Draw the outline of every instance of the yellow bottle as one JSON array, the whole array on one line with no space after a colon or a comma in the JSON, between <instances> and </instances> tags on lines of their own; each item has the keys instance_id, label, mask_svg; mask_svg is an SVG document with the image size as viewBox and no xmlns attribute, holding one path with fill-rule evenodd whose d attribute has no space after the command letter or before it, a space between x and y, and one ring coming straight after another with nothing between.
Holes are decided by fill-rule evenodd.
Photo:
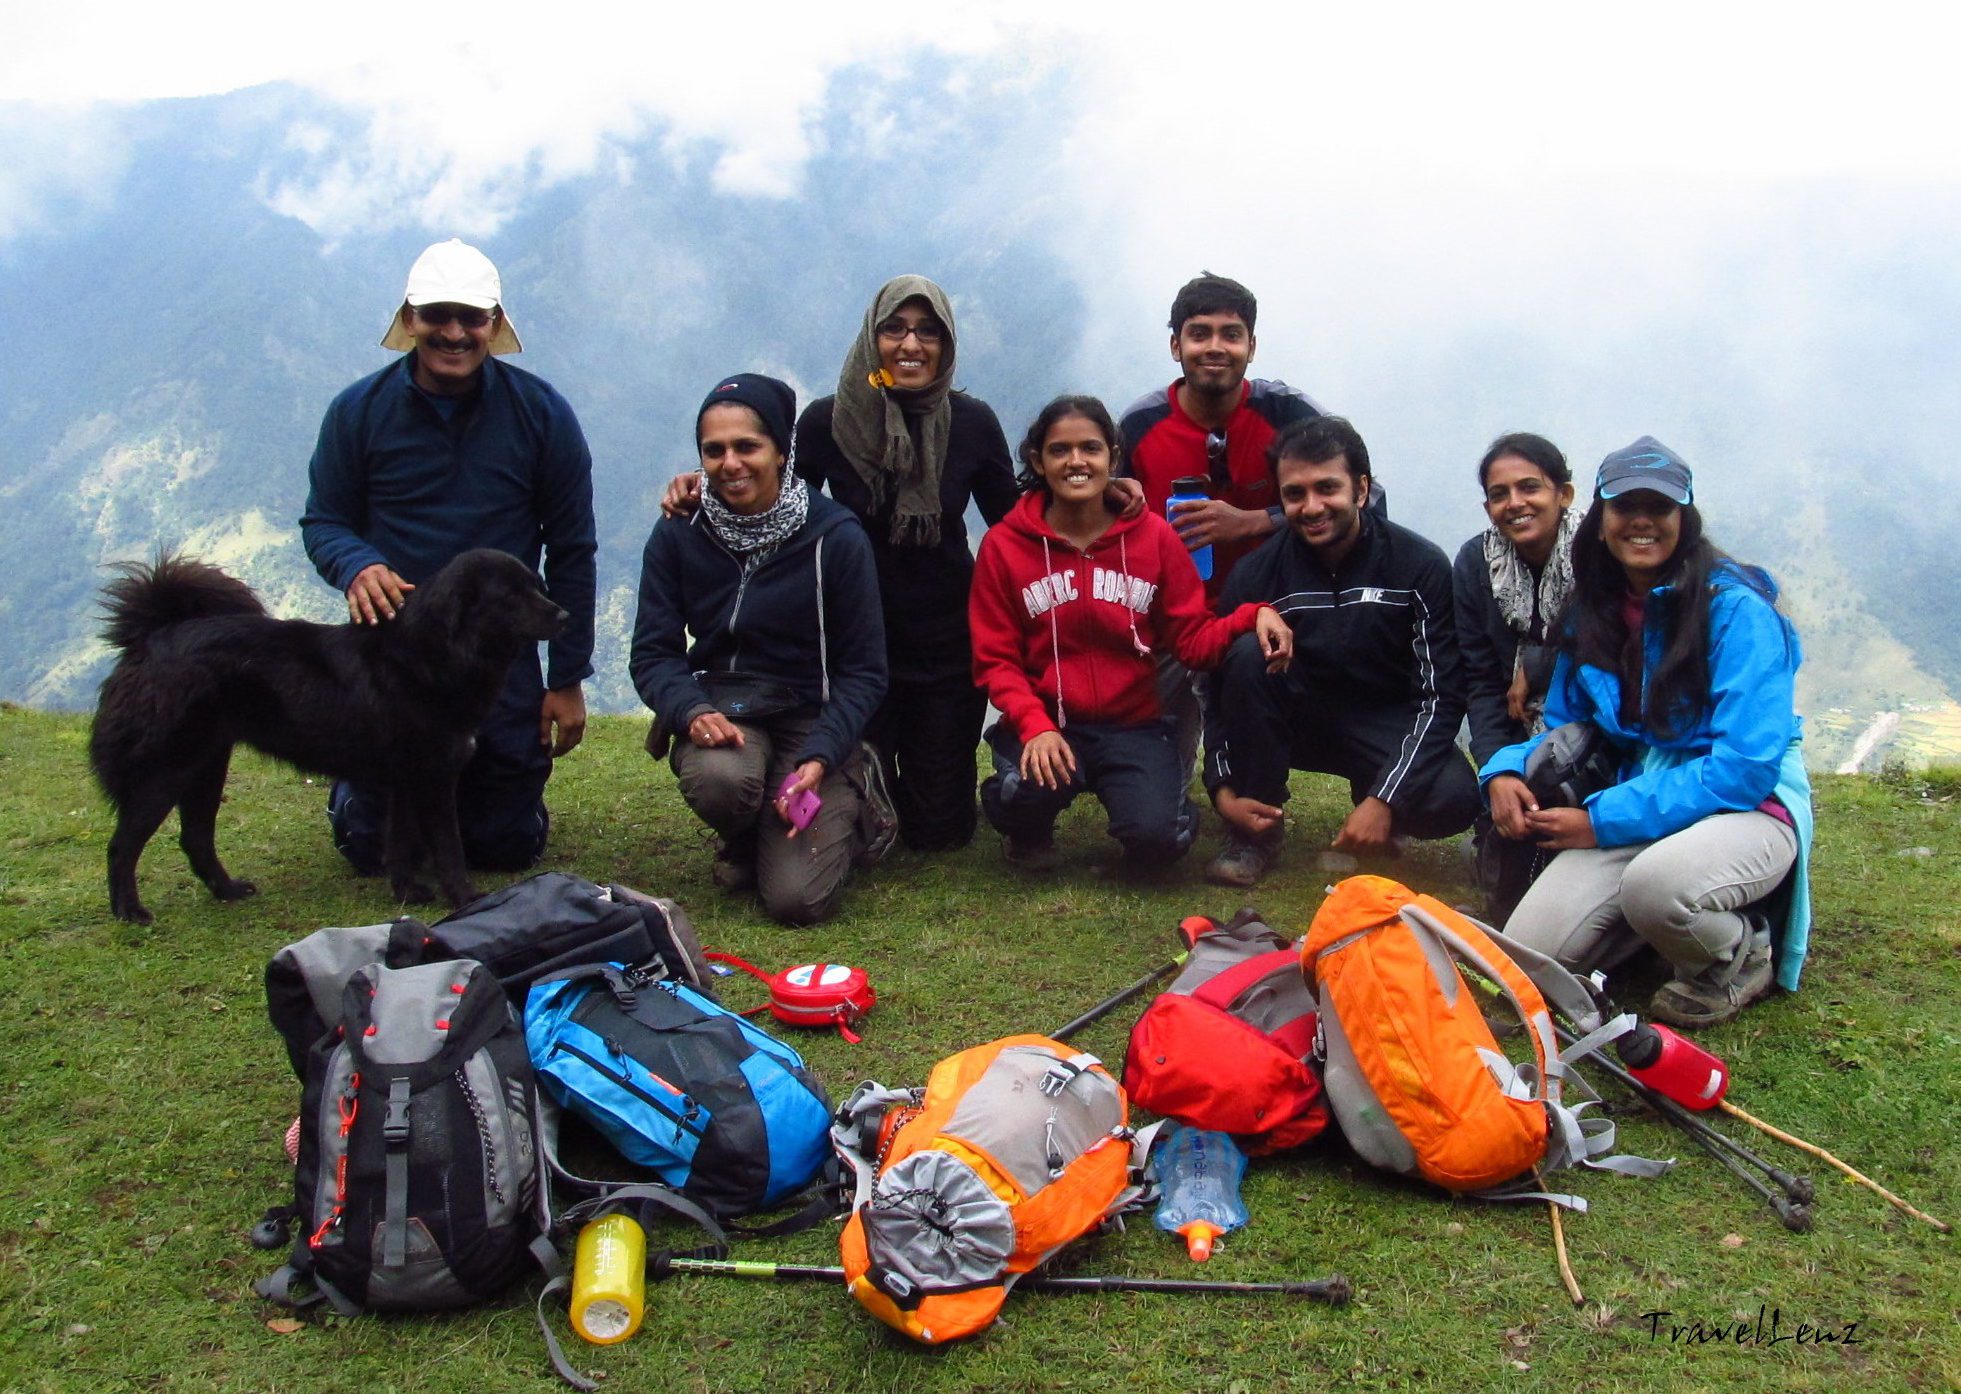
<instances>
[{"instance_id":1,"label":"yellow bottle","mask_svg":"<svg viewBox=\"0 0 1961 1394\"><path fill-rule=\"evenodd\" d=\"M572 1328L588 1342L601 1345L617 1343L633 1335L640 1326L644 1312L646 1245L644 1230L626 1214L610 1214L584 1225L577 1238L570 1315Z\"/></svg>"}]
</instances>

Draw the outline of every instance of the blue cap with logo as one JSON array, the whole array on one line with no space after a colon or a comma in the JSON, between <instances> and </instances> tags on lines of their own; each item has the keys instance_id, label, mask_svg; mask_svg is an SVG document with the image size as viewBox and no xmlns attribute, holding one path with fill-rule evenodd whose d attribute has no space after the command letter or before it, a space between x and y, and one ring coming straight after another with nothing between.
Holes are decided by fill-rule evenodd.
<instances>
[{"instance_id":1,"label":"blue cap with logo","mask_svg":"<svg viewBox=\"0 0 1961 1394\"><path fill-rule=\"evenodd\" d=\"M1609 499L1640 490L1653 491L1684 507L1693 502L1692 472L1687 462L1651 436L1643 436L1631 444L1607 455L1599 468L1595 490L1597 498Z\"/></svg>"}]
</instances>

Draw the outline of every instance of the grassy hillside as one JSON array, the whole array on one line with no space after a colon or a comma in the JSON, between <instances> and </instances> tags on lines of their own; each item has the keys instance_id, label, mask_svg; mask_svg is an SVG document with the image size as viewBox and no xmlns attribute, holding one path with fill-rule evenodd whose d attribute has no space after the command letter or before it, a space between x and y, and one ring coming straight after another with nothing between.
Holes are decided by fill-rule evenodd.
<instances>
[{"instance_id":1,"label":"grassy hillside","mask_svg":"<svg viewBox=\"0 0 1961 1394\"><path fill-rule=\"evenodd\" d=\"M620 1348L571 1352L615 1389L782 1391L1293 1390L1505 1387L1570 1391L1954 1389L1961 1375L1955 1242L1764 1139L1766 1156L1818 1179L1817 1229L1796 1236L1680 1135L1632 1110L1621 1121L1628 1150L1681 1159L1662 1180L1575 1179L1594 1207L1566 1224L1585 1307L1560 1292L1543 1210L1470 1204L1383 1180L1328 1143L1255 1164L1244 1191L1254 1218L1203 1272L1247 1281L1348 1273L1359 1296L1341 1312L1256 1298L1013 1297L1004 1325L955 1350L915 1350L832 1290L680 1277L650 1293L647 1328ZM349 877L326 841L319 784L254 758L239 759L219 835L230 863L263 893L235 907L214 904L188 875L167 828L143 861L143 889L159 923L141 931L108 920L101 875L108 816L86 777L84 719L0 709L0 750L0 1391L199 1390L248 1391L553 1390L525 1287L496 1305L444 1317L307 1321L288 1334L247 1284L272 1265L243 1234L291 1185L279 1144L298 1094L263 1014L262 969L272 951L323 924L371 923L394 913L381 883ZM1106 843L1093 807L1074 813L1062 839L1077 863L1047 882L1009 875L991 838L945 859L895 854L826 927L788 932L708 886L708 840L639 749L640 722L607 718L558 773L551 865L678 896L711 942L772 969L822 956L866 966L882 999L858 1047L821 1033L795 1037L838 1095L864 1077L915 1084L941 1054L1009 1031L1052 1028L1168 957L1179 916L1237 908L1189 869L1173 883L1142 890L1096 874ZM1945 1220L1961 1219L1953 1119L1961 1112L1961 944L1954 908L1961 843L1950 787L1821 780L1815 945L1803 992L1769 1001L1707 1039L1732 1064L1741 1105L1828 1146ZM1329 876L1314 858L1338 820L1338 786L1302 779L1287 860L1254 899L1280 927L1303 929ZM1182 1247L1144 1223L1068 1251L1062 1271L1190 1276ZM1694 1345L1670 1339L1669 1326L1756 1316L1760 1303L1794 1325L1856 1326L1854 1345ZM1455 849L1423 847L1386 871L1453 900L1465 895ZM834 1262L832 1231L755 1244L756 1257ZM1119 1059L1129 1013L1084 1033L1085 1048Z\"/></svg>"}]
</instances>

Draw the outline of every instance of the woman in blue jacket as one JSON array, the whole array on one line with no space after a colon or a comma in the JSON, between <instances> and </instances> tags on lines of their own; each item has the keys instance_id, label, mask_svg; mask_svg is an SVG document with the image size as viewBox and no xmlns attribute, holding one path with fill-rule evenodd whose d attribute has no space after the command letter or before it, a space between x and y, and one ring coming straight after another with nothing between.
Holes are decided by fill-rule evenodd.
<instances>
[{"instance_id":1,"label":"woman in blue jacket","mask_svg":"<svg viewBox=\"0 0 1961 1394\"><path fill-rule=\"evenodd\" d=\"M1613 967L1647 945L1667 960L1675 973L1649 1004L1653 1019L1691 1028L1727 1021L1776 982L1790 991L1797 987L1809 929L1808 855L1814 823L1792 686L1800 657L1797 636L1775 606L1776 589L1766 573L1730 560L1704 537L1687 464L1649 436L1603 460L1595 497L1574 539L1574 590L1560 629L1559 658L1546 701L1545 725L1591 722L1619 757L1619 780L1575 808L1541 808L1521 776L1543 735L1498 751L1480 771L1499 832L1559 853L1517 907L1504 932L1580 971Z\"/></svg>"},{"instance_id":2,"label":"woman in blue jacket","mask_svg":"<svg viewBox=\"0 0 1961 1394\"><path fill-rule=\"evenodd\" d=\"M888 685L877 576L868 539L854 516L787 472L795 395L785 383L757 374L739 374L723 380L702 402L695 431L705 485L698 511L658 521L645 549L630 667L635 687L673 743L671 761L685 802L720 835L714 877L727 890L754 885L766 912L786 924L810 924L829 917L852 866L883 854L897 828L863 734ZM807 827L799 810L813 793L822 802Z\"/></svg>"}]
</instances>

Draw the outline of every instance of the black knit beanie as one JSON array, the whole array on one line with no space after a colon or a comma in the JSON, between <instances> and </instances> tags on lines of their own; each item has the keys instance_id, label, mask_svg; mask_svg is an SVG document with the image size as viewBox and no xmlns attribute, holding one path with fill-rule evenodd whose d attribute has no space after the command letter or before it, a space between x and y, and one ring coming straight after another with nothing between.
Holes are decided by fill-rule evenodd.
<instances>
[{"instance_id":1,"label":"black knit beanie","mask_svg":"<svg viewBox=\"0 0 1961 1394\"><path fill-rule=\"evenodd\" d=\"M701 418L710 407L726 404L744 405L755 412L772 440L787 460L792 450L792 428L795 411L795 393L786 383L765 375L750 373L740 373L722 379L705 397L697 413L696 432L699 440Z\"/></svg>"}]
</instances>

